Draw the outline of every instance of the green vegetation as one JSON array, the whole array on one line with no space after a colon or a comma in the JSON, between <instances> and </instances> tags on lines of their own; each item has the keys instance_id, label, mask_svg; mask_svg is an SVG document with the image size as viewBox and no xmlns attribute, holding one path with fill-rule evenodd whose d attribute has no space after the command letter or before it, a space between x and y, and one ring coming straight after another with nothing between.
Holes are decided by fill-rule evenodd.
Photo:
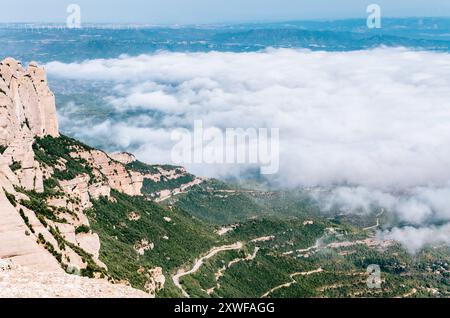
<instances>
[{"instance_id":1,"label":"green vegetation","mask_svg":"<svg viewBox=\"0 0 450 318\"><path fill-rule=\"evenodd\" d=\"M139 172L143 174L160 174L159 168L166 171L174 171L179 174L183 174L182 176L176 179L170 179L166 177L162 176L158 182L149 179L145 179L141 190L143 194L148 195L167 189L175 189L194 180L195 176L190 174L186 174L182 168L180 167L169 165L150 165L143 163L139 161L134 161L134 162L127 164L126 168L130 170Z\"/></svg>"},{"instance_id":2,"label":"green vegetation","mask_svg":"<svg viewBox=\"0 0 450 318\"><path fill-rule=\"evenodd\" d=\"M147 174L147 173L151 174L155 174L159 173L158 167L159 168L169 171L174 170L178 170L176 171L181 172L181 168L176 166L168 165L149 165L140 161L135 161L126 165L127 169L143 173L143 174Z\"/></svg>"},{"instance_id":3,"label":"green vegetation","mask_svg":"<svg viewBox=\"0 0 450 318\"><path fill-rule=\"evenodd\" d=\"M415 256L409 254L399 247L395 245L383 250L360 245L337 249L323 249L311 254L307 258L280 254L272 248L262 247L254 260L245 259L252 251L252 243L245 250L224 252L206 261L199 271L182 279L182 283L186 291L193 297L260 297L268 292L268 297L282 298L321 297L395 297L407 295L415 297L444 297L450 295L449 254L447 249L438 252L434 249L425 250ZM367 286L367 267L372 264L380 265L382 283L380 289L372 289ZM241 259L227 267L231 260ZM343 254L344 250L350 253Z\"/></svg>"},{"instance_id":4,"label":"green vegetation","mask_svg":"<svg viewBox=\"0 0 450 318\"><path fill-rule=\"evenodd\" d=\"M155 174L159 172L156 166L149 165L139 161L135 161L126 165L126 167L127 169L143 173L144 174L148 173L153 174Z\"/></svg>"},{"instance_id":5,"label":"green vegetation","mask_svg":"<svg viewBox=\"0 0 450 318\"><path fill-rule=\"evenodd\" d=\"M141 190L143 194L150 194L158 192L166 189L170 189L170 190L178 188L184 184L186 184L194 180L195 176L188 174L175 179L169 179L163 176L159 182L156 182L149 179L145 179L143 185L142 190Z\"/></svg>"},{"instance_id":6,"label":"green vegetation","mask_svg":"<svg viewBox=\"0 0 450 318\"><path fill-rule=\"evenodd\" d=\"M17 206L17 202L15 196L11 194L6 191L4 191L7 198L10 203L15 207Z\"/></svg>"},{"instance_id":7,"label":"green vegetation","mask_svg":"<svg viewBox=\"0 0 450 318\"><path fill-rule=\"evenodd\" d=\"M37 217L45 227L47 224L46 219L54 221L60 223L67 223L67 220L59 218L56 213L59 211L55 211L48 206L46 202L46 193L38 193L34 191L27 191L23 189L16 189L22 192L28 196L30 200L20 200L20 204L33 211L34 211Z\"/></svg>"},{"instance_id":8,"label":"green vegetation","mask_svg":"<svg viewBox=\"0 0 450 318\"><path fill-rule=\"evenodd\" d=\"M352 244L357 240L368 239L373 233L362 228L375 224L378 217L384 222L387 216L379 216L376 207L369 216L337 214L338 210L323 214L307 190L273 192L263 188L259 191L248 190L216 180L209 180L164 202L165 206L150 202L151 194L166 189L174 189L194 180L195 176L188 174L173 180L162 177L160 182L145 181L143 187L144 196L130 196L112 190L111 197L101 197L93 202L92 208L85 211L91 226L81 225L74 230L76 234L95 232L101 239L100 260L108 266L107 271L98 266L91 255L75 244L68 242L52 222L66 223L59 215L69 213L76 218L75 213L63 208L52 208L47 205L47 198L56 198L62 195L59 181L71 179L81 174L88 174L95 181L93 169L85 160L70 157L70 152L92 149L68 137L48 138L37 139L33 146L38 162L55 168L55 175L44 180L44 193L16 189L30 197L17 203L14 196L6 192L7 199L15 206L19 204L33 211L57 242L57 249L39 233L37 240L66 268L60 252L71 249L81 257L87 267L81 274L92 278L99 274L115 281L127 280L133 287L144 289L148 279L146 272L156 267L161 267L166 278L165 288L158 293L157 297L181 297L181 292L173 283L171 277L181 268L191 268L195 260L214 247L242 242L243 249L221 252L205 261L198 271L181 279L184 289L193 297L260 297L270 291L268 297L391 297L409 295L424 297L450 296L450 254L447 248L428 248L415 255L410 255L397 244L386 247L368 246L364 243ZM366 268L372 263L381 267L383 282L381 289L368 289ZM136 161L127 165L127 169L152 174L159 173L159 168L184 173L180 167L149 165ZM23 209L18 212L31 232L35 233ZM216 234L218 227L231 225L232 230L221 236ZM67 203L79 203L78 199L70 198ZM337 242L345 243L340 245L328 245Z\"/></svg>"},{"instance_id":9,"label":"green vegetation","mask_svg":"<svg viewBox=\"0 0 450 318\"><path fill-rule=\"evenodd\" d=\"M22 208L20 208L19 213L20 215L31 232L31 233L35 233L35 231L32 226L30 222L29 223L29 219L25 214Z\"/></svg>"},{"instance_id":10,"label":"green vegetation","mask_svg":"<svg viewBox=\"0 0 450 318\"><path fill-rule=\"evenodd\" d=\"M88 174L91 179L91 183L95 178L92 168L84 159L71 157L70 153L78 149L83 150L90 150L93 149L71 138L62 135L58 138L56 138L49 136L42 138L37 138L33 146L36 158L39 162L48 166L55 167L60 166L63 161L64 163L65 169L60 169L56 168L53 177L59 180L70 180L81 174Z\"/></svg>"},{"instance_id":11,"label":"green vegetation","mask_svg":"<svg viewBox=\"0 0 450 318\"><path fill-rule=\"evenodd\" d=\"M243 221L255 217L261 217L269 215L270 211L263 206L258 204L251 196L244 192L227 192L239 190L231 187L217 180L209 180L190 189L189 193L183 194L176 198L176 205L197 217L215 224L228 224Z\"/></svg>"},{"instance_id":12,"label":"green vegetation","mask_svg":"<svg viewBox=\"0 0 450 318\"><path fill-rule=\"evenodd\" d=\"M12 164L9 166L12 171L14 172L21 169L22 167L20 162L16 161L13 160Z\"/></svg>"},{"instance_id":13,"label":"green vegetation","mask_svg":"<svg viewBox=\"0 0 450 318\"><path fill-rule=\"evenodd\" d=\"M80 225L82 226L79 226L75 229L75 233L78 234L85 233L89 233L90 231L90 227L85 225Z\"/></svg>"},{"instance_id":14,"label":"green vegetation","mask_svg":"<svg viewBox=\"0 0 450 318\"><path fill-rule=\"evenodd\" d=\"M263 237L271 237L271 239L261 243L264 247L281 252L291 251L297 249L302 249L307 248L315 244L317 240L323 236L326 228L334 225L326 220L315 220L314 224L310 225L303 225L303 220L297 219L284 220L273 218L266 218L259 220L252 220L239 225L239 226L228 234L229 238L234 241L249 241Z\"/></svg>"},{"instance_id":15,"label":"green vegetation","mask_svg":"<svg viewBox=\"0 0 450 318\"><path fill-rule=\"evenodd\" d=\"M59 188L59 184L57 180L53 178L46 178L48 179L44 179L43 184L44 182L44 189L50 192L54 191L55 188Z\"/></svg>"},{"instance_id":16,"label":"green vegetation","mask_svg":"<svg viewBox=\"0 0 450 318\"><path fill-rule=\"evenodd\" d=\"M141 267L147 269L158 267L162 267L165 275L169 275L179 267L189 262L216 244L220 244L221 239L214 234L214 228L177 208L164 208L142 197L132 197L112 190L113 201L104 197L93 202L93 208L87 212L93 232L98 233L102 242L100 253L100 259L108 266L109 274L116 280L126 279L134 286L142 289L146 281L146 276L138 271ZM144 255L139 255L133 246L142 240L146 240L154 247L146 250ZM141 217L138 221L128 220L128 213L138 211ZM177 293L176 289L165 291L165 293Z\"/></svg>"}]
</instances>

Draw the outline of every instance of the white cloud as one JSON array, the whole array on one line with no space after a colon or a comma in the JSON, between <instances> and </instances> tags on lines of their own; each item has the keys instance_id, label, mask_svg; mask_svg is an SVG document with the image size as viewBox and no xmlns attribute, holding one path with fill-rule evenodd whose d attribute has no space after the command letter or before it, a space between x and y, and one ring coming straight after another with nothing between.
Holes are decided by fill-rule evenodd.
<instances>
[{"instance_id":1,"label":"white cloud","mask_svg":"<svg viewBox=\"0 0 450 318\"><path fill-rule=\"evenodd\" d=\"M120 112L130 110L145 111L152 110L164 114L158 124L168 129L183 126L190 127L195 119L202 119L206 125L220 127L268 127L280 128L282 143L282 168L280 178L284 184L324 185L343 182L378 187L403 187L447 183L450 178L450 75L450 55L442 53L413 52L402 49L379 49L355 52L315 52L284 49L252 53L162 53L106 60L92 60L77 64L50 63L45 67L52 76L84 80L107 80L115 83L108 100ZM140 124L136 123L127 129L127 133ZM143 143L151 142L149 136Z\"/></svg>"},{"instance_id":2,"label":"white cloud","mask_svg":"<svg viewBox=\"0 0 450 318\"><path fill-rule=\"evenodd\" d=\"M349 52L316 52L288 49L270 49L262 52L242 53L211 52L205 53L178 53L162 52L154 54L68 64L53 62L45 65L51 76L79 80L111 81L111 93L106 99L121 119L109 120L85 131L85 135L96 134L136 152L140 159L150 162L170 162L170 150L173 144L169 137L172 129L182 127L191 128L195 120L202 119L205 125L222 128L251 127L279 128L281 141L280 171L276 178L280 185L295 186L350 184L357 187L343 190L333 200L345 198L348 203L367 207L368 202L376 202L395 209L399 218L414 224L420 224L432 218L450 220L450 89L450 55L446 53L411 51L405 49L380 48L372 50ZM191 167L195 173L215 176L230 172L237 167L202 165ZM392 192L409 194L405 196L392 195ZM66 121L66 125L76 125Z\"/></svg>"},{"instance_id":3,"label":"white cloud","mask_svg":"<svg viewBox=\"0 0 450 318\"><path fill-rule=\"evenodd\" d=\"M438 188L432 188L418 187L405 190L396 193L392 193L377 189L368 188L361 186L355 187L339 186L330 189L327 191L313 192L313 197L320 203L323 210L328 211L335 208L344 213L350 214L358 212L363 213L368 213L373 208L377 209L382 208L396 215L398 221L405 222L416 225L437 222L450 222L450 187Z\"/></svg>"},{"instance_id":4,"label":"white cloud","mask_svg":"<svg viewBox=\"0 0 450 318\"><path fill-rule=\"evenodd\" d=\"M421 248L428 245L445 244L450 245L450 223L442 226L434 226L417 228L413 227L397 228L392 229L392 230L379 233L379 237L385 239L389 239L397 241L407 248L409 252L414 253L418 252Z\"/></svg>"}]
</instances>

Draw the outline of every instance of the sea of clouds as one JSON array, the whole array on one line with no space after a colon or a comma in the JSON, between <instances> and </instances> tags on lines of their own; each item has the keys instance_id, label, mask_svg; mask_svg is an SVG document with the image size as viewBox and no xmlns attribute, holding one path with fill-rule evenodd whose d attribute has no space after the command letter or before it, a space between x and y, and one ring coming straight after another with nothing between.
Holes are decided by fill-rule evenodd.
<instances>
[{"instance_id":1,"label":"sea of clouds","mask_svg":"<svg viewBox=\"0 0 450 318\"><path fill-rule=\"evenodd\" d=\"M269 49L261 52L241 53L214 52L200 53L183 53L161 52L133 57L124 56L114 59L101 59L69 64L49 62L45 67L52 78L87 81L106 81L111 87L110 94L102 97L118 116L77 132L77 138L92 135L112 141L120 148L133 150L141 160L152 163L160 162L171 163L172 132L175 128L191 128L196 120L202 119L205 126L221 128L280 128L280 169L273 179L280 185L289 187L310 186L351 185L337 188L323 202L338 202L350 211L365 205L376 204L395 211L400 220L410 223L411 227L393 230L382 235L401 239L406 244L408 236L416 239L408 247L413 251L424 244L436 241L450 242L449 226L434 226L432 222L450 221L450 54L415 51L400 48L378 48L372 50L348 52L318 52L290 49ZM240 167L228 166L194 165L189 168L196 174L219 177L240 171ZM60 114L63 125L81 126L84 124L67 119L67 112Z\"/></svg>"}]
</instances>

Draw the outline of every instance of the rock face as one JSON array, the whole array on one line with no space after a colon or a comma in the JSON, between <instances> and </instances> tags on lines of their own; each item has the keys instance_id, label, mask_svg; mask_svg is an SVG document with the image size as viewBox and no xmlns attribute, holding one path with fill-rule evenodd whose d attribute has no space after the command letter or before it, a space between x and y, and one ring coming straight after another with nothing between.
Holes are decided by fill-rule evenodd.
<instances>
[{"instance_id":1,"label":"rock face","mask_svg":"<svg viewBox=\"0 0 450 318\"><path fill-rule=\"evenodd\" d=\"M27 69L22 68L21 62L8 58L0 62L0 145L3 149L3 155L1 159L0 166L4 171L5 166L14 166L18 177L14 181L25 188L39 191L43 191L43 177L39 165L35 162L32 147L34 138L49 135L55 137L59 136L55 102L55 97L48 87L45 72L34 63L30 63ZM4 174L10 173L5 170Z\"/></svg>"},{"instance_id":2,"label":"rock face","mask_svg":"<svg viewBox=\"0 0 450 318\"><path fill-rule=\"evenodd\" d=\"M110 187L115 190L132 196L141 195L141 189L143 185L144 178L139 172L129 171L125 168L124 164L118 161L114 160L104 152L97 150L90 150L88 151L79 151L72 154L73 158L80 158L86 160L93 167L103 174L106 178Z\"/></svg>"},{"instance_id":3,"label":"rock face","mask_svg":"<svg viewBox=\"0 0 450 318\"><path fill-rule=\"evenodd\" d=\"M25 70L20 63L13 59L8 58L0 62L0 98L2 110L2 128L8 128L7 131L3 130L0 139L3 145L16 141L18 136L29 131L34 136L42 137L48 135L55 137L59 136L58 126L55 103L55 97L48 87L45 71L41 68L37 67L36 63L31 63Z\"/></svg>"},{"instance_id":4,"label":"rock face","mask_svg":"<svg viewBox=\"0 0 450 318\"><path fill-rule=\"evenodd\" d=\"M132 154L125 152L115 152L117 153L113 153L109 154L110 157L115 160L125 165L136 161L136 157Z\"/></svg>"},{"instance_id":5,"label":"rock face","mask_svg":"<svg viewBox=\"0 0 450 318\"><path fill-rule=\"evenodd\" d=\"M145 285L145 290L151 295L154 297L156 294L156 292L164 288L164 287L166 280L161 267L156 267L156 268L148 270L146 276L148 280Z\"/></svg>"},{"instance_id":6,"label":"rock face","mask_svg":"<svg viewBox=\"0 0 450 318\"><path fill-rule=\"evenodd\" d=\"M27 267L31 270L58 272L63 272L56 259L49 254L43 247L37 244L34 236L26 235L28 229L18 212L8 200L3 189L0 187L0 260L13 264L19 264Z\"/></svg>"},{"instance_id":7,"label":"rock face","mask_svg":"<svg viewBox=\"0 0 450 318\"><path fill-rule=\"evenodd\" d=\"M87 278L61 273L36 272L25 268L14 267L4 261L3 267L0 259L0 297L3 298L105 298L145 298L154 297L154 295L123 285L116 284L112 284L105 280Z\"/></svg>"}]
</instances>

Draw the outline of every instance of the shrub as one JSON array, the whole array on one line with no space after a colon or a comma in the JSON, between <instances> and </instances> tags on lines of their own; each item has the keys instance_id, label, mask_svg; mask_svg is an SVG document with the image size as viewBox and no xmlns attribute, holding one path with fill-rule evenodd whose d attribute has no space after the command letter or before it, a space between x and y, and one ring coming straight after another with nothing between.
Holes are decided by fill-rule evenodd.
<instances>
[{"instance_id":1,"label":"shrub","mask_svg":"<svg viewBox=\"0 0 450 318\"><path fill-rule=\"evenodd\" d=\"M22 168L21 163L17 161L13 161L13 163L9 166L10 168L13 172L21 169Z\"/></svg>"},{"instance_id":2,"label":"shrub","mask_svg":"<svg viewBox=\"0 0 450 318\"><path fill-rule=\"evenodd\" d=\"M19 211L20 216L21 216L25 223L32 233L36 233L35 232L29 221L29 219L25 214L22 208Z\"/></svg>"},{"instance_id":3,"label":"shrub","mask_svg":"<svg viewBox=\"0 0 450 318\"><path fill-rule=\"evenodd\" d=\"M75 234L88 233L90 232L90 230L89 226L83 225L79 226L75 229Z\"/></svg>"},{"instance_id":4,"label":"shrub","mask_svg":"<svg viewBox=\"0 0 450 318\"><path fill-rule=\"evenodd\" d=\"M15 196L5 191L5 194L10 203L15 207L17 206L17 202Z\"/></svg>"}]
</instances>

